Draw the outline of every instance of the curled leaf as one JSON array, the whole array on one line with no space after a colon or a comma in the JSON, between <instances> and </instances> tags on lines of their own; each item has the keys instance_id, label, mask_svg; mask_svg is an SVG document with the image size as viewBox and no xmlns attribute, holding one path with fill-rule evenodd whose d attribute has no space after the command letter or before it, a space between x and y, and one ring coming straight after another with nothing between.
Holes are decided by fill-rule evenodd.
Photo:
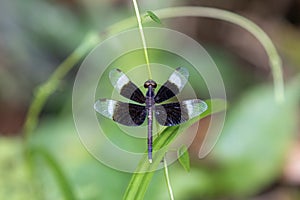
<instances>
[{"instance_id":1,"label":"curled leaf","mask_svg":"<svg viewBox=\"0 0 300 200\"><path fill-rule=\"evenodd\" d=\"M148 16L155 22L159 24L162 24L161 21L157 15L151 11L147 11L146 17L147 16Z\"/></svg>"}]
</instances>

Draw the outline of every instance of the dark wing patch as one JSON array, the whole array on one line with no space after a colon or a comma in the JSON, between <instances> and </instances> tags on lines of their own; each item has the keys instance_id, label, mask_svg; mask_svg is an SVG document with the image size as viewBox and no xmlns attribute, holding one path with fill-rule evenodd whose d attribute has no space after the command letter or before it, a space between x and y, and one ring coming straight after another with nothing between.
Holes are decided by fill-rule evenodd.
<instances>
[{"instance_id":1,"label":"dark wing patch","mask_svg":"<svg viewBox=\"0 0 300 200\"><path fill-rule=\"evenodd\" d=\"M169 81L167 81L161 86L154 98L154 99L156 103L160 103L169 99L173 97L180 92L177 86Z\"/></svg>"},{"instance_id":2,"label":"dark wing patch","mask_svg":"<svg viewBox=\"0 0 300 200\"><path fill-rule=\"evenodd\" d=\"M132 82L130 80L121 70L117 69L114 69L110 71L109 77L112 84L114 88L118 90L121 95L125 97L134 101L142 104L145 103L145 97L139 88Z\"/></svg>"},{"instance_id":3,"label":"dark wing patch","mask_svg":"<svg viewBox=\"0 0 300 200\"><path fill-rule=\"evenodd\" d=\"M203 101L199 99L193 99L189 100L186 100L179 103L180 102L166 104L156 105L155 108L155 116L158 123L164 126L174 126L185 122L190 119L200 115L202 113L206 110L207 110L207 104Z\"/></svg>"},{"instance_id":4,"label":"dark wing patch","mask_svg":"<svg viewBox=\"0 0 300 200\"><path fill-rule=\"evenodd\" d=\"M164 126L174 126L179 124L189 119L188 116L187 112L185 112L185 109L181 107L180 103L170 103L168 104L156 105L155 108L155 116L158 123Z\"/></svg>"},{"instance_id":5,"label":"dark wing patch","mask_svg":"<svg viewBox=\"0 0 300 200\"><path fill-rule=\"evenodd\" d=\"M161 87L158 91L154 99L156 103L160 103L169 99L173 97L179 93L182 90L186 83L188 79L189 73L187 69L185 68L179 67L171 74L169 78Z\"/></svg>"},{"instance_id":6,"label":"dark wing patch","mask_svg":"<svg viewBox=\"0 0 300 200\"><path fill-rule=\"evenodd\" d=\"M123 96L134 101L142 104L145 103L146 98L145 97L144 95L138 87L130 81L128 83L121 88L120 93Z\"/></svg>"},{"instance_id":7,"label":"dark wing patch","mask_svg":"<svg viewBox=\"0 0 300 200\"><path fill-rule=\"evenodd\" d=\"M138 105L136 104L126 103L108 99L99 99L94 105L94 109L101 114L106 117L113 120L118 123L128 126L138 126L142 124L145 120L146 116L146 111L145 106Z\"/></svg>"}]
</instances>

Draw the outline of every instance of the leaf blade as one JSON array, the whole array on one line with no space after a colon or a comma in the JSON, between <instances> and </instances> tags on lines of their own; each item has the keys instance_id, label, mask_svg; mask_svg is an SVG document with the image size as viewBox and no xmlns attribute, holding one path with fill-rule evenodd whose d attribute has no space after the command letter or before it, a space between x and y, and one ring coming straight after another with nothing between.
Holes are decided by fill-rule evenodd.
<instances>
[{"instance_id":1,"label":"leaf blade","mask_svg":"<svg viewBox=\"0 0 300 200\"><path fill-rule=\"evenodd\" d=\"M184 169L188 172L190 171L190 159L188 151L188 148L184 145L182 145L178 150L177 152L179 164L180 163Z\"/></svg>"}]
</instances>

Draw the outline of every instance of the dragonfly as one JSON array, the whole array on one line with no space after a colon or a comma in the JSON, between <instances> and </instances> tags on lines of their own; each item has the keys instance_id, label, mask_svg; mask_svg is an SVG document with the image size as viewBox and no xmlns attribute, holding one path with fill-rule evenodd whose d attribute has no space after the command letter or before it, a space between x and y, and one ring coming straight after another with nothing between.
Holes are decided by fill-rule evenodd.
<instances>
[{"instance_id":1,"label":"dragonfly","mask_svg":"<svg viewBox=\"0 0 300 200\"><path fill-rule=\"evenodd\" d=\"M192 99L169 103L161 104L165 101L170 99L180 93L188 81L189 73L187 69L183 67L179 67L170 75L168 79L159 89L155 95L155 90L158 84L153 80L147 80L144 84L144 88L146 88L146 94L144 95L140 89L128 78L128 76L119 69L114 69L110 71L109 78L112 85L122 96L135 102L133 103L123 102L105 98L97 100L94 105L94 109L103 116L125 126L141 126L147 118L148 132L147 138L148 152L148 159L151 164L152 162L153 140L153 114L159 124L163 126L175 126L183 123L197 116L206 111L208 107L206 103L199 99Z\"/></svg>"}]
</instances>

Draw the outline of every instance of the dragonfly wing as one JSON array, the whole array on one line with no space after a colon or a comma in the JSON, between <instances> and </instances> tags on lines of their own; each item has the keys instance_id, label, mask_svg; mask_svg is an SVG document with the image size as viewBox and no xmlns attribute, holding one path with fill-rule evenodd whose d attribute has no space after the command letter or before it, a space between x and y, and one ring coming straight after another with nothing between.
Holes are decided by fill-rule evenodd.
<instances>
[{"instance_id":1,"label":"dragonfly wing","mask_svg":"<svg viewBox=\"0 0 300 200\"><path fill-rule=\"evenodd\" d=\"M156 95L154 98L154 99L156 103L160 103L175 96L176 95L181 91L187 82L189 75L189 73L187 69L182 67L179 67L172 73L167 81L161 86Z\"/></svg>"},{"instance_id":2,"label":"dragonfly wing","mask_svg":"<svg viewBox=\"0 0 300 200\"><path fill-rule=\"evenodd\" d=\"M128 126L138 126L142 124L145 120L146 116L146 110L145 106L117 101L109 99L100 99L94 104L94 108L97 112L106 117L113 120L118 123Z\"/></svg>"},{"instance_id":3,"label":"dragonfly wing","mask_svg":"<svg viewBox=\"0 0 300 200\"><path fill-rule=\"evenodd\" d=\"M115 89L117 89L120 94L125 97L134 101L142 104L145 103L145 97L143 93L141 91L122 71L118 69L112 69L114 70L110 71L109 77L112 84Z\"/></svg>"},{"instance_id":4,"label":"dragonfly wing","mask_svg":"<svg viewBox=\"0 0 300 200\"><path fill-rule=\"evenodd\" d=\"M192 100L187 100L180 102L172 103L157 105L155 107L155 116L158 123L164 126L174 126L185 122L190 119L200 115L202 113L206 110L207 110L207 104L203 101L199 99L190 99Z\"/></svg>"}]
</instances>

